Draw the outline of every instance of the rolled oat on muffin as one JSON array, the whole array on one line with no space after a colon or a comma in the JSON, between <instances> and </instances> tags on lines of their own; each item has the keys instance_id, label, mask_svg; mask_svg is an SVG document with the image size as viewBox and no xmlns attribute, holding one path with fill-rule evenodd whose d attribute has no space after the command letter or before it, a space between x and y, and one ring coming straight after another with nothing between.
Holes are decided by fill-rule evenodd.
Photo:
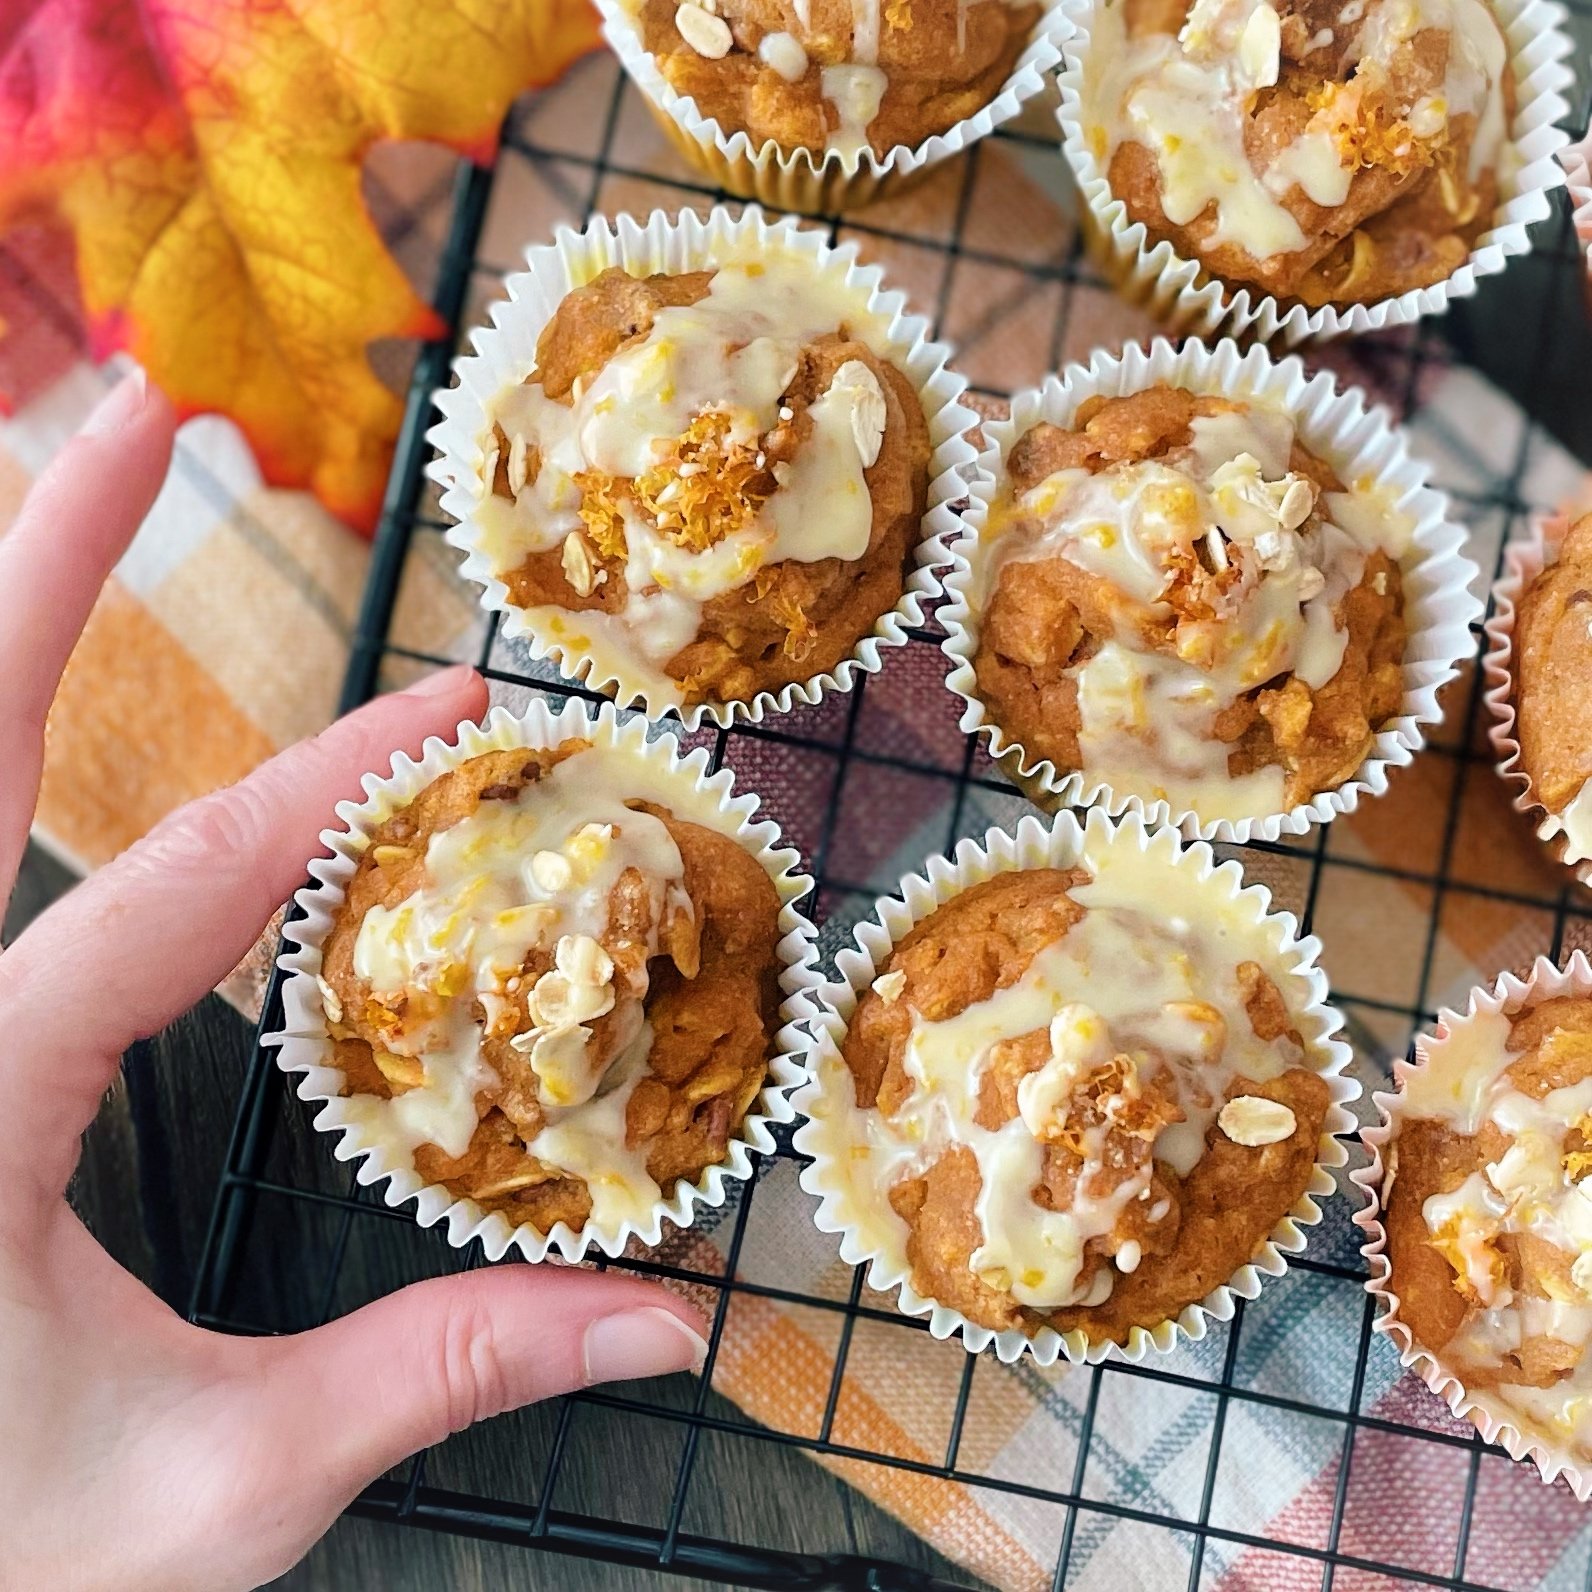
<instances>
[{"instance_id":1,"label":"rolled oat on muffin","mask_svg":"<svg viewBox=\"0 0 1592 1592\"><path fill-rule=\"evenodd\" d=\"M317 978L345 1104L340 1121L357 1127L361 1148L380 1146L390 1168L408 1165L423 1181L545 1235L558 1224L606 1233L645 1225L656 1205L725 1159L750 1105L764 1087L780 1004L780 896L762 862L728 833L676 815L625 755L575 736L552 745L486 750L451 767L376 821L325 935Z\"/></svg>"},{"instance_id":2,"label":"rolled oat on muffin","mask_svg":"<svg viewBox=\"0 0 1592 1592\"><path fill-rule=\"evenodd\" d=\"M1352 490L1300 440L1288 413L1260 399L1234 400L1159 384L1126 396L1088 399L1067 426L1038 422L1011 446L980 546L975 687L993 721L1029 755L1129 794L1207 819L1240 819L1287 811L1348 779L1365 760L1376 731L1399 710L1406 632L1400 559L1411 525L1361 482Z\"/></svg>"},{"instance_id":3,"label":"rolled oat on muffin","mask_svg":"<svg viewBox=\"0 0 1592 1592\"><path fill-rule=\"evenodd\" d=\"M1516 77L1499 19L1484 0L1355 0L1348 5L1244 0L1116 0L1095 7L1083 131L1113 193L1133 220L1219 281L1310 307L1374 303L1446 280L1494 223L1502 183L1513 174L1510 131L1516 108Z\"/></svg>"}]
</instances>

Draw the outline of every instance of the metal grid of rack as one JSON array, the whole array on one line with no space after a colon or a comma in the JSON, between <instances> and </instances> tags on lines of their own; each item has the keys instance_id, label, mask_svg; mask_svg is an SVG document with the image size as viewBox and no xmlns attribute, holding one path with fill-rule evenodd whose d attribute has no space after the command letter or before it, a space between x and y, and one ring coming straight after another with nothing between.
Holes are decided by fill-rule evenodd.
<instances>
[{"instance_id":1,"label":"metal grid of rack","mask_svg":"<svg viewBox=\"0 0 1592 1592\"><path fill-rule=\"evenodd\" d=\"M1215 1332L1204 1356L1075 1371L1088 1382L1068 1464L1036 1477L983 1468L963 1444L980 1361L964 1354L945 1415L943 1452L929 1460L857 1448L836 1419L856 1331L889 1331L901 1352L929 1352L925 1329L866 1293L860 1269L840 1291L810 1297L744 1275L759 1238L757 1194L798 1160L784 1141L720 1214L721 1263L696 1268L642 1253L611 1264L685 1285L714 1321L703 1378L583 1393L541 1414L515 1477L426 1453L367 1490L354 1509L387 1520L761 1587L932 1587L952 1584L854 1551L856 1543L731 1542L693 1530L692 1487L735 1485L736 1467L708 1451L731 1440L799 1449L860 1478L875 1465L1049 1505L1054 1523L1053 1587L1078 1584L1083 1539L1114 1523L1164 1536L1169 1585L1208 1586L1242 1559L1251 1574L1228 1585L1485 1587L1521 1585L1486 1546L1496 1467L1510 1465L1420 1391L1395 1407L1366 1399L1379 1352L1344 1197L1285 1281L1299 1309L1331 1308L1344 1324L1346 1386L1335 1400L1304 1397L1247 1373L1253 1304ZM1391 863L1324 827L1297 841L1243 848L1245 865L1327 942L1326 961L1369 1087L1467 977L1449 966L1443 925L1453 911L1515 913L1520 928L1505 937L1514 964L1592 941L1592 899L1541 864L1481 868L1468 795L1492 786L1476 670L1450 688L1448 725L1416 762L1436 770L1431 788L1394 787L1430 804L1430 851ZM901 870L901 858L1014 819L1027 805L956 724L953 699L916 738L895 736L873 709L894 690L932 690L944 667L931 619L881 674L811 711L700 737L763 798L807 857L827 954ZM328 1155L265 1050L252 1054L191 1311L195 1320L227 1331L283 1331L313 1324L415 1276L477 1263L355 1185ZM1091 345L1135 336L1067 226L1032 250L976 223L990 164L1005 163L1030 183L1059 189L1059 158L1043 123L1001 131L942 173L910 213L885 208L813 221L879 255L962 355L977 398L994 412L1008 392ZM584 694L506 648L489 616L458 605L459 639L427 643L404 628L411 578L450 560L423 476L431 390L446 382L455 342L509 260L491 252L494 171L463 168L456 184L434 302L451 335L419 353L342 699L345 709L423 669L469 656L502 694ZM607 63L587 65L558 95L584 98L586 136L548 142L536 96L510 122L502 159L534 173L567 220L623 205L700 206L723 198L648 149L635 93ZM709 1393L732 1302L740 1295L833 1315L839 1331L820 1418L804 1431L755 1423ZM1260 1411L1313 1424L1326 1434L1329 1508L1307 1540L1291 1541L1225 1519L1220 1501L1239 1415ZM1454 1530L1447 1562L1408 1563L1383 1553L1355 1467L1362 1442L1377 1437L1445 1454ZM1186 1391L1207 1422L1208 1449L1179 1500L1095 1483L1091 1458L1151 1388ZM1333 902L1376 888L1402 892L1412 972L1402 988L1341 986L1333 955ZM1460 515L1475 526L1484 567L1529 511L1539 429L1517 415L1514 434L1450 488ZM1406 416L1457 358L1443 325L1428 323L1327 357ZM623 1441L627 1422L659 1423L679 1434L673 1474L650 1478L639 1506L602 1464L576 1464L582 1422L598 1417L603 1442ZM1539 242L1537 352L1546 357L1559 315L1579 314L1577 258L1562 208ZM1018 369L1008 320L1042 297L1052 308L1047 336L1016 332L1036 368ZM261 1305L254 1273L286 1275L299 1308L290 1319ZM860 788L870 813L894 810L897 829L859 846L853 819ZM1578 1563L1566 1584L1592 1586L1592 1532L1567 1533ZM1480 822L1514 826L1498 798ZM273 982L260 1031L280 1020ZM1576 128L1587 126L1585 73Z\"/></svg>"}]
</instances>

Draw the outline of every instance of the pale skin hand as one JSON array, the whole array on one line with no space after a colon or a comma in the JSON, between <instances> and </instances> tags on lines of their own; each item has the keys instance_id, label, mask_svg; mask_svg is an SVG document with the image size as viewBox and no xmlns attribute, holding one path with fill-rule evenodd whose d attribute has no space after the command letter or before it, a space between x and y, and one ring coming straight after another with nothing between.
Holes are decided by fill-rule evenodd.
<instances>
[{"instance_id":1,"label":"pale skin hand","mask_svg":"<svg viewBox=\"0 0 1592 1592\"><path fill-rule=\"evenodd\" d=\"M274 909L297 886L339 799L359 796L359 775L483 712L486 688L474 672L458 668L380 700L276 758L241 783L182 810L39 918L0 959L0 1586L77 1592L205 1592L256 1586L289 1568L369 1479L474 1420L596 1381L659 1374L701 1362L701 1323L686 1304L641 1279L514 1263L419 1284L311 1333L281 1339L233 1339L190 1326L108 1257L64 1200L80 1141L129 1044L158 1030L211 988L246 951ZM46 710L99 588L155 497L171 454L173 416L167 401L134 374L113 391L34 489L0 546L0 903L13 887L37 793Z\"/></svg>"}]
</instances>

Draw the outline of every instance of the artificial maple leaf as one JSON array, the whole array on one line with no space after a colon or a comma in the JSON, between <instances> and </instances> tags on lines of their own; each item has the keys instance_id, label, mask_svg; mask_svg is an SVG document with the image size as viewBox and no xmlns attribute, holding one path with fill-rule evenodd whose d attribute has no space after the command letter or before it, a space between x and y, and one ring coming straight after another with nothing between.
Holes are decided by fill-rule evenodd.
<instances>
[{"instance_id":1,"label":"artificial maple leaf","mask_svg":"<svg viewBox=\"0 0 1592 1592\"><path fill-rule=\"evenodd\" d=\"M365 352L371 339L437 335L437 322L388 253L361 199L360 161L379 138L439 140L478 160L490 159L507 106L519 90L549 80L598 39L588 0L0 0L0 235L19 222L54 219L69 228L94 352L130 351L184 412L221 411L240 423L272 483L310 487L335 512L361 527L375 521L402 405L371 371Z\"/></svg>"}]
</instances>

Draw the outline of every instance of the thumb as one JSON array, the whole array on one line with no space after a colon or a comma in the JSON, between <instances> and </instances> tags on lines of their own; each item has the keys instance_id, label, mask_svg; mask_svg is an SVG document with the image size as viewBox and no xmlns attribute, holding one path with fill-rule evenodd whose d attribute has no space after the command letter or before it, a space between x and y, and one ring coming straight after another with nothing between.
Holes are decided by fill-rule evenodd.
<instances>
[{"instance_id":1,"label":"thumb","mask_svg":"<svg viewBox=\"0 0 1592 1592\"><path fill-rule=\"evenodd\" d=\"M413 1285L332 1323L272 1345L263 1391L277 1421L289 1423L294 1453L310 1457L328 1485L350 1493L410 1455L485 1417L592 1384L701 1368L706 1351L702 1320L690 1306L658 1285L635 1278L553 1265L514 1263Z\"/></svg>"}]
</instances>

